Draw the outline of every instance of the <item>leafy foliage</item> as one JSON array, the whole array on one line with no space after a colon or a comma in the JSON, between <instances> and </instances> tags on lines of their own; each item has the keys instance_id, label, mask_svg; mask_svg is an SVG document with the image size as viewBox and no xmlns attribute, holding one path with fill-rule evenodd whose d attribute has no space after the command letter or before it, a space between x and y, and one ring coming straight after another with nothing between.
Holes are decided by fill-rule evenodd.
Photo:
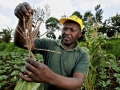
<instances>
[{"instance_id":1,"label":"leafy foliage","mask_svg":"<svg viewBox=\"0 0 120 90\"><path fill-rule=\"evenodd\" d=\"M0 51L11 52L21 52L28 53L28 51L24 49L20 48L16 46L15 46L13 42L8 43L4 42L1 42L0 45Z\"/></svg>"},{"instance_id":2,"label":"leafy foliage","mask_svg":"<svg viewBox=\"0 0 120 90\"><path fill-rule=\"evenodd\" d=\"M95 14L95 21L100 22L98 23L102 23L103 16L102 15L103 11L104 10L100 9L100 4L96 6L95 9L96 13Z\"/></svg>"},{"instance_id":3,"label":"leafy foliage","mask_svg":"<svg viewBox=\"0 0 120 90\"><path fill-rule=\"evenodd\" d=\"M33 15L33 20L37 20L38 18L42 20L44 22L49 18L50 14L50 6L49 5L45 5L44 8L37 7L37 8L33 10L35 11Z\"/></svg>"},{"instance_id":4,"label":"leafy foliage","mask_svg":"<svg viewBox=\"0 0 120 90\"><path fill-rule=\"evenodd\" d=\"M18 74L25 62L24 57L25 59L26 54L20 53L15 52L11 53L4 52L0 52L0 63L1 61L0 66L0 89L3 90L5 89L8 90L11 88L13 88L15 84L19 77Z\"/></svg>"},{"instance_id":5,"label":"leafy foliage","mask_svg":"<svg viewBox=\"0 0 120 90\"><path fill-rule=\"evenodd\" d=\"M46 27L46 29L49 31L46 36L49 38L54 39L56 39L56 37L54 33L55 31L60 29L60 23L58 19L54 17L49 17L51 18L47 19L46 23L45 21Z\"/></svg>"},{"instance_id":6,"label":"leafy foliage","mask_svg":"<svg viewBox=\"0 0 120 90\"><path fill-rule=\"evenodd\" d=\"M11 34L12 34L13 29L10 29L9 27L6 29L1 29L4 31L0 32L0 34L4 34L3 35L0 41L5 41L3 42L9 43L10 42L12 38Z\"/></svg>"},{"instance_id":7,"label":"leafy foliage","mask_svg":"<svg viewBox=\"0 0 120 90\"><path fill-rule=\"evenodd\" d=\"M36 7L38 8L34 9L33 20L33 25L31 26L35 27L36 23L34 23L38 20L44 22L49 18L50 14L50 6L48 4L43 7L45 8ZM40 34L40 30L37 34L37 37L40 38L41 32Z\"/></svg>"},{"instance_id":8,"label":"leafy foliage","mask_svg":"<svg viewBox=\"0 0 120 90\"><path fill-rule=\"evenodd\" d=\"M2 42L0 45L0 52L1 50L0 55L0 90L13 90L13 89L16 85L17 82L19 78L19 72L24 70L22 69L25 67L23 67L26 61L25 60L26 57L28 57L28 51L17 47L13 45L15 44L11 43L8 43ZM39 62L42 62L43 60L42 56L38 54L35 55L35 56Z\"/></svg>"},{"instance_id":9,"label":"leafy foliage","mask_svg":"<svg viewBox=\"0 0 120 90\"><path fill-rule=\"evenodd\" d=\"M84 86L85 90L114 90L114 88L117 88L118 89L120 85L116 79L116 77L114 77L117 76L118 81L119 79L119 72L118 74L120 66L119 65L120 62L116 61L116 57L113 54L109 53L106 52L105 49L102 48L102 46L106 45L106 41L103 36L103 34L96 32L98 31L93 28L95 27L93 27L88 23L90 22L86 22L85 25L87 32L86 34L85 32L86 41L84 42L80 42L80 46L87 48L88 52L89 50L90 58L90 65L89 72L84 82ZM118 70L115 72L114 71L114 70ZM111 48L110 46L109 48ZM115 76L113 75L115 74ZM115 65L112 65L113 64Z\"/></svg>"},{"instance_id":10,"label":"leafy foliage","mask_svg":"<svg viewBox=\"0 0 120 90\"><path fill-rule=\"evenodd\" d=\"M103 24L100 26L99 31L103 33L107 33L108 38L109 37L111 37L115 36L115 33L119 33L120 31L120 14L117 13L115 16L110 17L110 18L105 20ZM118 35L120 34L116 35L118 39Z\"/></svg>"},{"instance_id":11,"label":"leafy foliage","mask_svg":"<svg viewBox=\"0 0 120 90\"><path fill-rule=\"evenodd\" d=\"M11 90L9 89L13 90L14 86L15 87L17 80L18 82L19 76L19 72L24 70L22 69L25 67L23 67L26 61L25 62L25 58L29 55L27 53L19 52L8 52L8 53L3 51L1 52L0 53L0 90ZM36 55L37 61L38 59L40 63L41 61L42 63L43 59L41 55Z\"/></svg>"},{"instance_id":12,"label":"leafy foliage","mask_svg":"<svg viewBox=\"0 0 120 90\"><path fill-rule=\"evenodd\" d=\"M76 11L75 12L74 11L72 15L76 15L78 17L82 19L82 14L81 16L80 12Z\"/></svg>"},{"instance_id":13,"label":"leafy foliage","mask_svg":"<svg viewBox=\"0 0 120 90\"><path fill-rule=\"evenodd\" d=\"M90 57L90 65L89 72L84 82L83 90L120 90L120 54L119 56L120 51L120 47L119 43L120 43L119 37L115 40L106 40L103 35L105 33L107 33L107 36L111 37L115 34L116 30L119 34L120 30L120 16L118 13L114 16L108 19L109 20L106 19L102 24L102 14L103 12L101 8L100 10L100 5L97 5L95 8L95 15L90 12L92 11L87 11L83 16L77 11L73 12L75 13L72 13L82 18L84 22L85 27L83 30L85 40L80 42L79 44L87 50L89 51ZM13 89L15 86L18 79L20 80L19 77L18 73L21 71L23 71L23 67L25 63L25 57L29 56L28 55L28 51L17 47L12 43L7 43L10 41L11 37L10 36L12 31L13 30L9 28L7 29L3 29L3 32L0 32L0 34L4 34L5 35L2 40L5 41L0 43L0 90L13 90ZM59 22L56 18L52 17L48 18L50 15L50 9L49 5L46 5L44 9L39 8L35 9L34 19L38 18L43 20L44 23L46 20L46 25L47 29L52 30L59 29ZM39 62L42 62L43 59L41 55L38 54L35 56ZM52 33L52 38L56 39L55 38L54 33L50 31L50 35ZM43 86L38 88L41 89L39 90L43 89ZM65 14L61 17L67 17ZM50 36L48 32L48 36ZM100 32L104 33L102 34ZM61 37L62 36L58 37L61 38ZM99 25L100 22L100 27Z\"/></svg>"},{"instance_id":14,"label":"leafy foliage","mask_svg":"<svg viewBox=\"0 0 120 90\"><path fill-rule=\"evenodd\" d=\"M57 30L60 29L60 25L59 27L60 24L58 19L54 17L50 17L45 23L46 25L46 29L51 31L55 31L57 28Z\"/></svg>"},{"instance_id":15,"label":"leafy foliage","mask_svg":"<svg viewBox=\"0 0 120 90\"><path fill-rule=\"evenodd\" d=\"M112 39L108 40L110 39L106 40L106 44L102 45L102 48L108 53L113 53L111 54L115 55L116 59L119 60L120 60L120 53L119 55L120 51L120 43L119 45L120 41L120 40L116 38L114 39Z\"/></svg>"},{"instance_id":16,"label":"leafy foliage","mask_svg":"<svg viewBox=\"0 0 120 90\"><path fill-rule=\"evenodd\" d=\"M91 17L93 21L94 19L92 16L94 15L90 12L92 11L86 11L84 14L83 19L84 21L88 21L91 20Z\"/></svg>"}]
</instances>

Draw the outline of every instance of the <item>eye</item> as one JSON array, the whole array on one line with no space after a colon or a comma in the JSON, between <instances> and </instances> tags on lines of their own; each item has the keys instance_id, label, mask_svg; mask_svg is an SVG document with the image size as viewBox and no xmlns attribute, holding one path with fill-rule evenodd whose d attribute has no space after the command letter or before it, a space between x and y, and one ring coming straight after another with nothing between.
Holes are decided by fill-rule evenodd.
<instances>
[{"instance_id":1,"label":"eye","mask_svg":"<svg viewBox=\"0 0 120 90\"><path fill-rule=\"evenodd\" d=\"M76 31L72 28L70 28L71 32L72 32Z\"/></svg>"},{"instance_id":2,"label":"eye","mask_svg":"<svg viewBox=\"0 0 120 90\"><path fill-rule=\"evenodd\" d=\"M76 30L72 28L70 28L71 32L75 32Z\"/></svg>"},{"instance_id":3,"label":"eye","mask_svg":"<svg viewBox=\"0 0 120 90\"><path fill-rule=\"evenodd\" d=\"M63 30L65 31L69 28L66 27L64 27Z\"/></svg>"},{"instance_id":4,"label":"eye","mask_svg":"<svg viewBox=\"0 0 120 90\"><path fill-rule=\"evenodd\" d=\"M72 28L66 27L65 27L61 30L67 31L69 29L71 32L75 32L76 30Z\"/></svg>"}]
</instances>

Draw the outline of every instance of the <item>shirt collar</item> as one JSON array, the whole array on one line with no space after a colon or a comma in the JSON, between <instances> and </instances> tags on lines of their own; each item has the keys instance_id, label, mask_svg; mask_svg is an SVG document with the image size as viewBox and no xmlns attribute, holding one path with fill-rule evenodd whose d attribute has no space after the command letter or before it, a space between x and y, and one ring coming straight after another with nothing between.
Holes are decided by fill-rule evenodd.
<instances>
[{"instance_id":1,"label":"shirt collar","mask_svg":"<svg viewBox=\"0 0 120 90\"><path fill-rule=\"evenodd\" d=\"M77 40L77 43L75 47L71 49L67 50L68 51L80 50L79 49L79 44ZM63 48L64 50L64 48L61 42L61 39L57 40L56 41L57 45L61 46Z\"/></svg>"}]
</instances>

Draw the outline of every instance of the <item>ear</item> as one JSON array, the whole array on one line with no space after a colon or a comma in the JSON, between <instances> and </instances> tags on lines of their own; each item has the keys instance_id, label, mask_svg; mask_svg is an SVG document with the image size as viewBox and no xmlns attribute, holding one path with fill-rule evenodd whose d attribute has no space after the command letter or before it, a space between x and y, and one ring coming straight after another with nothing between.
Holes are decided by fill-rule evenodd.
<instances>
[{"instance_id":1,"label":"ear","mask_svg":"<svg viewBox=\"0 0 120 90\"><path fill-rule=\"evenodd\" d=\"M79 37L79 39L82 35L82 32L80 32Z\"/></svg>"}]
</instances>

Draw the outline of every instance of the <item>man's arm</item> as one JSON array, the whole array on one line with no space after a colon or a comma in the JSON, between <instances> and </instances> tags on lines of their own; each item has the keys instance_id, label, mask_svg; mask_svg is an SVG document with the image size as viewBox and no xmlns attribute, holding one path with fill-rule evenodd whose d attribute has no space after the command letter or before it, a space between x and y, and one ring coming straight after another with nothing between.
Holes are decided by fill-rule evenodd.
<instances>
[{"instance_id":1,"label":"man's arm","mask_svg":"<svg viewBox=\"0 0 120 90\"><path fill-rule=\"evenodd\" d=\"M80 90L80 89L82 86L84 81L85 75L83 73L77 72L73 74L73 77L65 77L60 75L56 75L56 77L52 82L51 80L51 84L63 90Z\"/></svg>"},{"instance_id":2,"label":"man's arm","mask_svg":"<svg viewBox=\"0 0 120 90\"><path fill-rule=\"evenodd\" d=\"M14 44L19 47L24 48L26 47L24 47L26 43L26 42L24 38L22 38L24 37L20 35L22 34L19 34L23 32L23 21L19 20L18 24L15 31L14 38ZM20 32L20 33L19 33L19 32Z\"/></svg>"},{"instance_id":3,"label":"man's arm","mask_svg":"<svg viewBox=\"0 0 120 90\"><path fill-rule=\"evenodd\" d=\"M25 65L25 69L24 73L29 76L26 77L23 73L20 73L20 77L25 80L31 82L46 83L48 83L57 87L58 88L60 88L62 90L79 90L81 87L83 83L85 76L84 74L79 72L75 72L73 75L73 77L66 77L59 75L55 73L51 70L50 71L49 67L42 63L38 63L37 61L30 59L32 58L27 58L27 63Z\"/></svg>"},{"instance_id":4,"label":"man's arm","mask_svg":"<svg viewBox=\"0 0 120 90\"><path fill-rule=\"evenodd\" d=\"M14 11L15 16L17 17L19 21L15 31L14 40L14 44L19 47L23 48L27 48L24 46L26 45L26 41L23 36L22 37L20 33L21 33L27 28L24 27L23 18L24 16L25 18L25 24L26 24L30 16L30 14L34 13L33 12L33 8L32 10L31 7L28 3L24 2L25 3L19 3L21 4L17 5ZM34 44L33 45L34 47Z\"/></svg>"}]
</instances>

